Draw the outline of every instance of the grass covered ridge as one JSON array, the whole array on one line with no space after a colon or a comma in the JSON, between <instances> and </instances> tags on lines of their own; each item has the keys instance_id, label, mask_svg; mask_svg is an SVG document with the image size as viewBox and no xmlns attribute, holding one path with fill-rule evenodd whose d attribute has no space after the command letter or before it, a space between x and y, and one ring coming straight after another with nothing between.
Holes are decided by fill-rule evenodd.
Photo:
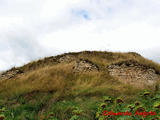
<instances>
[{"instance_id":1,"label":"grass covered ridge","mask_svg":"<svg viewBox=\"0 0 160 120\"><path fill-rule=\"evenodd\" d=\"M127 103L136 101L139 97L137 93L144 91L140 87L139 89L129 85L127 86L118 81L117 79L110 76L107 70L107 66L111 64L127 60L134 60L140 63L155 69L156 71L160 72L160 65L144 58L138 54L134 53L114 53L110 52L86 51L76 53L69 53L57 56L50 57L35 61L32 62L16 69L23 71L23 74L19 74L14 77L0 82L0 105L5 108L10 112L7 114L13 114L11 116L13 120L43 120L46 116L50 114L54 116L60 120L69 120L73 115L73 111L81 108L84 112L84 116L89 120L95 119L96 114L99 101L101 100L103 96L111 96L115 98L121 96L123 100ZM96 65L101 69L98 71L77 73L73 73L73 67L77 59L81 59L88 60ZM68 62L59 62L60 58L67 55L71 55L75 58ZM153 93L155 92L155 86L148 88L144 88Z\"/></svg>"}]
</instances>

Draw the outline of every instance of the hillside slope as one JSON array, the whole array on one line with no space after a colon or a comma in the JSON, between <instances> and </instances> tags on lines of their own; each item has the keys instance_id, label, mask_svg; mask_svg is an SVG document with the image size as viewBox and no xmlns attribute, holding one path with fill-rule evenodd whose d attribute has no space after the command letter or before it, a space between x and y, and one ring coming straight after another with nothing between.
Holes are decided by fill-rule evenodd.
<instances>
[{"instance_id":1,"label":"hillside slope","mask_svg":"<svg viewBox=\"0 0 160 120\"><path fill-rule=\"evenodd\" d=\"M12 117L16 120L27 120L26 115L26 111L30 111L29 118L34 120L39 119L43 120L46 115L51 112L57 118L61 120L68 120L72 115L72 110L73 106L77 106L85 111L84 116L91 120L95 119L95 114L97 102L104 96L109 96L116 97L121 96L125 102L130 103L128 102L134 101L138 97L137 92L140 92L146 89L152 92L154 92L156 86L160 85L160 65L144 58L140 55L132 52L126 53L98 52L100 51L84 51L77 53L68 53L61 55L49 57L36 61L27 64L21 67L13 68L5 72L0 75L0 105L5 106L9 110L11 110L14 114Z\"/></svg>"}]
</instances>

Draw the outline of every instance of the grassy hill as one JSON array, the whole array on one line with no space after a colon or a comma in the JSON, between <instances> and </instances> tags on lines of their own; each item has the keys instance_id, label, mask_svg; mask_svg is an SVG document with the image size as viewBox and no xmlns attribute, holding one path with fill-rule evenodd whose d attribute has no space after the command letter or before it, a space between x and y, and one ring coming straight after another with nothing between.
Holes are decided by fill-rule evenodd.
<instances>
[{"instance_id":1,"label":"grassy hill","mask_svg":"<svg viewBox=\"0 0 160 120\"><path fill-rule=\"evenodd\" d=\"M123 103L129 104L133 103L139 99L139 94L142 94L147 91L152 99L154 95L159 95L158 91L160 82L159 80L160 70L160 65L151 61L146 59L140 55L136 53L131 52L127 53L114 53L110 52L90 51L82 51L84 52L72 53L68 53L56 56L48 57L27 64L21 67L13 68L3 73L0 77L0 106L2 110L0 112L3 120L3 117L8 120L57 120L55 119L62 120L77 120L79 119L90 120L101 119L96 116L98 109L104 98L104 96L108 96L115 100L120 97ZM122 67L125 72L120 71L117 75L117 70L121 69ZM112 75L109 69L110 67L114 73ZM138 72L142 74L138 80ZM138 71L133 75L129 75L135 71L133 70ZM125 70L131 71L128 75ZM148 98L148 103L152 100ZM131 81L132 77L135 81ZM122 72L123 77L120 77ZM151 81L147 81L148 78ZM111 119L110 117L105 119ZM160 100L158 97L158 101ZM144 78L142 77L147 76Z\"/></svg>"}]
</instances>

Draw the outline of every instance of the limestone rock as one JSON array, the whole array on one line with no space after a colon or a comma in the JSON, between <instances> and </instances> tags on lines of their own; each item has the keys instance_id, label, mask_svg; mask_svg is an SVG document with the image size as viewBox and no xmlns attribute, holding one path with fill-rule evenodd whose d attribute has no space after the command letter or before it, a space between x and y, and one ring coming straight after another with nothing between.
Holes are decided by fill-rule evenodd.
<instances>
[{"instance_id":1,"label":"limestone rock","mask_svg":"<svg viewBox=\"0 0 160 120\"><path fill-rule=\"evenodd\" d=\"M65 55L61 57L60 57L58 61L61 63L64 62L70 62L74 60L75 60L75 56L71 55Z\"/></svg>"},{"instance_id":2,"label":"limestone rock","mask_svg":"<svg viewBox=\"0 0 160 120\"><path fill-rule=\"evenodd\" d=\"M5 72L0 75L0 80L5 80L10 79L14 77L19 74L22 74L24 72L19 69L13 68L10 70Z\"/></svg>"},{"instance_id":3,"label":"limestone rock","mask_svg":"<svg viewBox=\"0 0 160 120\"><path fill-rule=\"evenodd\" d=\"M76 61L76 63L74 67L73 68L74 72L78 72L91 71L98 71L99 70L98 66L87 60L81 60L83 59Z\"/></svg>"},{"instance_id":4,"label":"limestone rock","mask_svg":"<svg viewBox=\"0 0 160 120\"><path fill-rule=\"evenodd\" d=\"M108 66L108 70L110 75L117 78L117 79L126 84L132 84L138 87L146 85L154 85L155 82L159 80L160 76L159 74L157 74L155 69L154 68L150 68L147 66L145 66L137 62L137 61L130 60L128 61L124 61L114 64Z\"/></svg>"}]
</instances>

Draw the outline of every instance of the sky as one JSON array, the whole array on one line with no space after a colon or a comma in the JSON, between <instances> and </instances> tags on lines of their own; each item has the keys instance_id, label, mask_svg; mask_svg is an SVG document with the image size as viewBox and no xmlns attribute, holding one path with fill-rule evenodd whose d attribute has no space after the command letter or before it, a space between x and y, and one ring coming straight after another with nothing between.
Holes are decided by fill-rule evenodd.
<instances>
[{"instance_id":1,"label":"sky","mask_svg":"<svg viewBox=\"0 0 160 120\"><path fill-rule=\"evenodd\" d=\"M160 0L0 0L0 70L6 70L14 66L21 66L31 61L36 60L48 56L52 56L63 53L68 52L75 52L87 50L94 50L120 52L136 52L147 58L156 62L160 63L160 4Z\"/></svg>"}]
</instances>

